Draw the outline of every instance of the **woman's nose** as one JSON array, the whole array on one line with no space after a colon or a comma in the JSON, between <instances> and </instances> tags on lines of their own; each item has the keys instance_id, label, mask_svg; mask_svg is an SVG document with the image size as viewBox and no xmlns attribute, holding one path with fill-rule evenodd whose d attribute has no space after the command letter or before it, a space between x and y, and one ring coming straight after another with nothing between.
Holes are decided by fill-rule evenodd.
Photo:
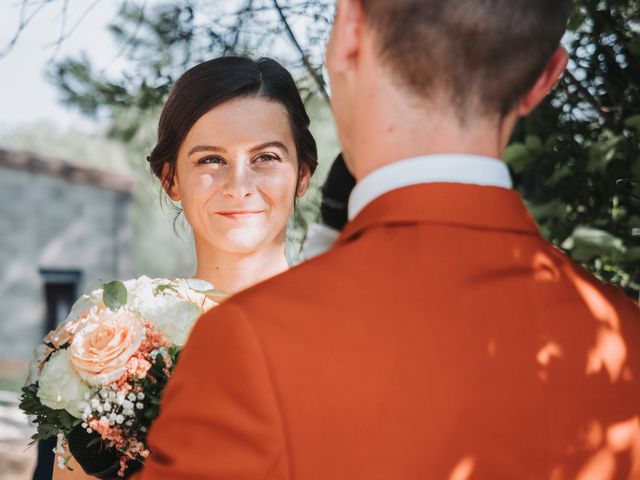
<instances>
[{"instance_id":1,"label":"woman's nose","mask_svg":"<svg viewBox=\"0 0 640 480\"><path fill-rule=\"evenodd\" d=\"M226 197L238 199L249 197L253 194L253 188L250 169L243 165L234 165L228 170L223 188L223 193Z\"/></svg>"}]
</instances>

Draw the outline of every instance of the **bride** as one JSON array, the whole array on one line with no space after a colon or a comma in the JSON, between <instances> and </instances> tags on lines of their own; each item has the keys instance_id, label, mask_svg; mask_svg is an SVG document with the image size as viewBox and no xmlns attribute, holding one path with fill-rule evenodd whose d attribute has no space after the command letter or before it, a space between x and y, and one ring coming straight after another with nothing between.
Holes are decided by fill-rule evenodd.
<instances>
[{"instance_id":1,"label":"bride","mask_svg":"<svg viewBox=\"0 0 640 480\"><path fill-rule=\"evenodd\" d=\"M218 290L234 293L287 270L288 265L285 253L286 228L297 198L304 194L317 164L317 153L315 141L309 130L309 119L294 81L289 72L274 60L265 58L255 61L247 58L227 56L207 61L188 70L175 84L162 111L158 128L158 140L148 159L152 171L159 179L165 191L172 200L180 203L187 221L193 231L197 261L195 277L210 282ZM54 469L54 479L88 478L74 462L73 471Z\"/></svg>"}]
</instances>

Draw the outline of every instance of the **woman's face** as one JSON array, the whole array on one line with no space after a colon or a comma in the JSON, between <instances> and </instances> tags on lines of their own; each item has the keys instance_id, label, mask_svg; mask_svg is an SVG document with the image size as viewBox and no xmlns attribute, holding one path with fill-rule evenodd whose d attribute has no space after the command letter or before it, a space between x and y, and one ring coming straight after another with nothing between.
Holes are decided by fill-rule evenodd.
<instances>
[{"instance_id":1,"label":"woman's face","mask_svg":"<svg viewBox=\"0 0 640 480\"><path fill-rule=\"evenodd\" d=\"M169 193L174 200L180 200L187 220L193 229L197 245L206 244L210 247L231 253L244 254L255 252L263 248L284 242L287 223L291 213L296 195L302 195L306 189L309 175L304 176L297 193L298 163L295 145L286 109L278 103L259 98L246 97L234 99L219 105L201 117L191 128L179 150L173 187Z\"/></svg>"}]
</instances>

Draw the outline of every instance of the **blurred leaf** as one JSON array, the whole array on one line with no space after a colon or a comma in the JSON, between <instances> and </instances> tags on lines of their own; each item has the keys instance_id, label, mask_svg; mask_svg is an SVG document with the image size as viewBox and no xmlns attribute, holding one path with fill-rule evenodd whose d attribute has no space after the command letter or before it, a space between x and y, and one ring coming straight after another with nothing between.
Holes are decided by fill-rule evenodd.
<instances>
[{"instance_id":1,"label":"blurred leaf","mask_svg":"<svg viewBox=\"0 0 640 480\"><path fill-rule=\"evenodd\" d=\"M519 173L523 171L528 164L531 158L531 153L525 144L515 143L508 146L503 155L503 160L512 168L514 172Z\"/></svg>"},{"instance_id":2,"label":"blurred leaf","mask_svg":"<svg viewBox=\"0 0 640 480\"><path fill-rule=\"evenodd\" d=\"M527 206L533 217L538 221L552 219L562 221L566 221L566 208L564 204L557 200L555 200L548 203L542 204L534 204L528 203Z\"/></svg>"},{"instance_id":3,"label":"blurred leaf","mask_svg":"<svg viewBox=\"0 0 640 480\"><path fill-rule=\"evenodd\" d=\"M527 135L525 141L525 145L529 152L534 153L540 153L543 149L543 144L540 138L536 135Z\"/></svg>"},{"instance_id":4,"label":"blurred leaf","mask_svg":"<svg viewBox=\"0 0 640 480\"><path fill-rule=\"evenodd\" d=\"M624 121L624 125L631 128L635 128L640 129L640 114L636 114L629 117Z\"/></svg>"},{"instance_id":5,"label":"blurred leaf","mask_svg":"<svg viewBox=\"0 0 640 480\"><path fill-rule=\"evenodd\" d=\"M635 56L640 56L640 34L637 34L629 41L628 46L630 53L634 55Z\"/></svg>"},{"instance_id":6,"label":"blurred leaf","mask_svg":"<svg viewBox=\"0 0 640 480\"><path fill-rule=\"evenodd\" d=\"M625 262L635 262L640 261L640 246L636 247L633 247L628 249L625 253L622 260Z\"/></svg>"},{"instance_id":7,"label":"blurred leaf","mask_svg":"<svg viewBox=\"0 0 640 480\"><path fill-rule=\"evenodd\" d=\"M603 256L621 259L626 254L626 250L623 240L603 230L582 226L576 228L570 238L563 244L563 248L567 248L571 250L572 256L579 261L588 261L597 256Z\"/></svg>"}]
</instances>

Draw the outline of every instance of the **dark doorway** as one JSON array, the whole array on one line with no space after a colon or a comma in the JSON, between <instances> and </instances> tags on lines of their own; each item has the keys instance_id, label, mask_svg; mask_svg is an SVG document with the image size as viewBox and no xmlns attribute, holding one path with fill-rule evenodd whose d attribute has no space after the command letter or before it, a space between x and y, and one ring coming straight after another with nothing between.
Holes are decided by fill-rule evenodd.
<instances>
[{"instance_id":1,"label":"dark doorway","mask_svg":"<svg viewBox=\"0 0 640 480\"><path fill-rule=\"evenodd\" d=\"M54 329L64 321L79 294L79 289L82 276L81 271L40 269L43 282L46 309L44 321L44 334ZM56 445L56 437L38 442L38 456L36 468L32 480L51 480L54 466L54 449Z\"/></svg>"},{"instance_id":2,"label":"dark doorway","mask_svg":"<svg viewBox=\"0 0 640 480\"><path fill-rule=\"evenodd\" d=\"M46 310L44 326L44 332L45 334L54 329L64 321L69 312L72 305L77 299L79 295L79 288L82 275L80 271L46 270L42 269L40 272L43 279Z\"/></svg>"}]
</instances>

